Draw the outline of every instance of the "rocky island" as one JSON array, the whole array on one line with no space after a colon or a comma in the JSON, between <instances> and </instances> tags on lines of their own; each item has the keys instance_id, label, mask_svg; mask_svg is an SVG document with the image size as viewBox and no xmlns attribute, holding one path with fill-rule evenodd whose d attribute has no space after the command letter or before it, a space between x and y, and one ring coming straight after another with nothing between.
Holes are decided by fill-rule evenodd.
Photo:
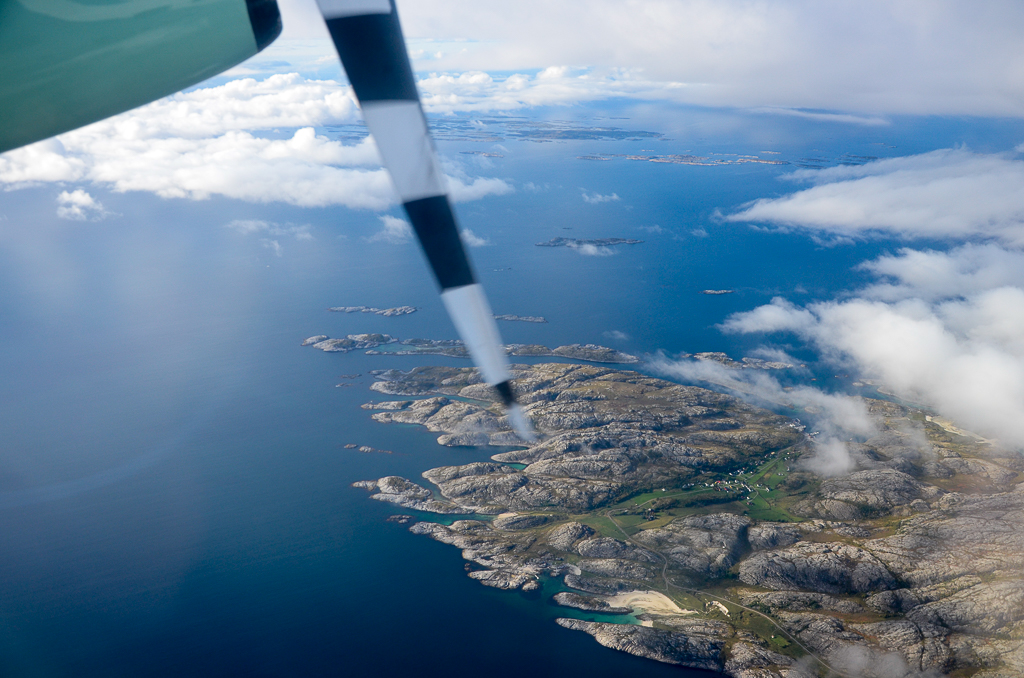
<instances>
[{"instance_id":1,"label":"rocky island","mask_svg":"<svg viewBox=\"0 0 1024 678\"><path fill-rule=\"evenodd\" d=\"M537 590L542 579L560 578L565 586L553 600L567 610L559 625L590 634L603 645L662 662L717 671L739 678L826 675L889 677L946 674L992 678L1024 675L1024 461L1019 454L948 431L922 412L885 401L867 401L878 431L871 438L849 444L858 468L848 475L822 479L802 469L801 458L813 445L793 419L750 406L733 397L632 372L587 365L545 364L514 367L515 390L542 436L529 446L516 439L496 404L496 395L471 368L435 367L377 372L372 391L402 398L363 405L377 422L419 424L438 434L440 445L499 446L491 461L426 470L423 484L393 476L357 483L376 499L421 513L409 530L461 548L471 578L501 589ZM633 623L580 620L573 610L587 610L591 617L631 610ZM447 525L429 520L430 513L468 517Z\"/></svg>"},{"instance_id":2,"label":"rocky island","mask_svg":"<svg viewBox=\"0 0 1024 678\"><path fill-rule=\"evenodd\" d=\"M543 317L537 316L523 316L512 314L498 314L493 317L498 320L509 321L514 321L534 323L545 323L549 322Z\"/></svg>"},{"instance_id":3,"label":"rocky island","mask_svg":"<svg viewBox=\"0 0 1024 678\"><path fill-rule=\"evenodd\" d=\"M632 245L637 244L641 244L645 241L635 239L617 238L583 239L556 237L548 241L535 244L539 247L565 247L576 248L585 246L602 247L624 244Z\"/></svg>"},{"instance_id":4,"label":"rocky island","mask_svg":"<svg viewBox=\"0 0 1024 678\"><path fill-rule=\"evenodd\" d=\"M366 313L389 317L399 316L414 313L418 310L416 307L409 306L405 306L383 309L374 307L360 306L341 306L337 307L330 307L328 310L332 312L355 313Z\"/></svg>"}]
</instances>

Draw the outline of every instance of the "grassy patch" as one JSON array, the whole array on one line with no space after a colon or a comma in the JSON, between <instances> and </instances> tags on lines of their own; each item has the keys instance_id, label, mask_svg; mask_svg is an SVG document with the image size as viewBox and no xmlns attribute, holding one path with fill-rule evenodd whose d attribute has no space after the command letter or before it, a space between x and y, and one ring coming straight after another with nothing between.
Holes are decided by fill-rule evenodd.
<instances>
[{"instance_id":1,"label":"grassy patch","mask_svg":"<svg viewBox=\"0 0 1024 678\"><path fill-rule=\"evenodd\" d=\"M602 515L594 514L588 514L576 518L577 521L592 528L602 536L622 539L622 531L608 518Z\"/></svg>"}]
</instances>

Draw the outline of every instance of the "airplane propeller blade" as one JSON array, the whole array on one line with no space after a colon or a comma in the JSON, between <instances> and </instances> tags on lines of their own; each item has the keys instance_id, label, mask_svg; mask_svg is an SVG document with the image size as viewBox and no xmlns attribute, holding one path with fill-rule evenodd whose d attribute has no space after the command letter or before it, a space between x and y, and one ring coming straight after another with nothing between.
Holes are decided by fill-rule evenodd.
<instances>
[{"instance_id":1,"label":"airplane propeller blade","mask_svg":"<svg viewBox=\"0 0 1024 678\"><path fill-rule=\"evenodd\" d=\"M461 239L419 97L396 10L393 0L317 0L338 53L362 109L364 120L375 140L410 221L440 287L442 300L459 334L486 382L497 388L511 424L523 440L534 440L532 427L514 399L507 357L484 290L476 278Z\"/></svg>"}]
</instances>

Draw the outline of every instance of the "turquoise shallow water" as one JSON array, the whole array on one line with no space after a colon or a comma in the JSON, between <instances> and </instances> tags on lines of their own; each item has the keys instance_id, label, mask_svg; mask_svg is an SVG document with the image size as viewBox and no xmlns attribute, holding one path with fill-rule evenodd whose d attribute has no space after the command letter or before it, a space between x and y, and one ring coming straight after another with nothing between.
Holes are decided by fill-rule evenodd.
<instances>
[{"instance_id":1,"label":"turquoise shallow water","mask_svg":"<svg viewBox=\"0 0 1024 678\"><path fill-rule=\"evenodd\" d=\"M448 358L326 354L298 345L308 335L380 331L402 337L453 338L417 248L364 241L380 227L375 215L334 208L311 210L213 200L197 203L94 191L114 217L98 223L66 223L52 216L56 188L44 186L3 194L0 240L0 557L0 674L14 676L334 676L360 673L519 676L528 671L568 676L685 675L685 671L614 652L551 622L565 612L547 603L558 583L533 596L490 590L465 577L459 552L384 521L393 509L348 486L354 481L394 474L415 477L426 468L486 458L490 451L442 448L422 428L376 425L359 405L378 396L368 391L370 369L466 363ZM493 244L472 251L497 313L546 316L549 324L501 323L506 341L548 344L599 342L632 352L724 350L742 356L758 339L723 336L713 327L731 312L755 307L779 293L798 300L826 298L863 281L854 265L896 245L885 241L825 249L800 234L765 233L714 219L714 211L789 189L777 179L788 168L757 165L705 167L577 160L582 153L635 153L653 142L506 142L505 157L480 168L456 153L478 144L442 142L442 150L468 171L509 178L517 193L458 206L464 225ZM795 157L826 144L831 158L901 133L911 139L899 153L963 141L960 122L878 130L798 129L789 123L739 143L712 126L713 115L683 112L637 121L676 138L659 143L677 153L702 144L731 152L764 148L763 142ZM282 256L223 225L239 217L309 225L314 241L280 237ZM536 248L533 244L555 237L641 237L645 244L618 248L613 256L585 257L565 248ZM419 306L418 314L396 318L325 312L330 305ZM591 206L580 198L582 191L619 195L619 200ZM395 454L360 454L343 448L346 443L366 444ZM699 296L704 288L735 288L733 295ZM351 387L337 388L341 374L360 374ZM998 145L1001 127L974 145Z\"/></svg>"}]
</instances>

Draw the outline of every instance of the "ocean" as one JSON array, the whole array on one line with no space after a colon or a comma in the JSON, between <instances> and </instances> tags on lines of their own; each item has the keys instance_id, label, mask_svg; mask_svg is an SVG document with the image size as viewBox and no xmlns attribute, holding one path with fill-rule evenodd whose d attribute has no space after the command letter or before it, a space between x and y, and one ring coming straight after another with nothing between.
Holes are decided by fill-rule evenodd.
<instances>
[{"instance_id":1,"label":"ocean","mask_svg":"<svg viewBox=\"0 0 1024 678\"><path fill-rule=\"evenodd\" d=\"M390 474L414 478L430 467L486 459L488 450L440 447L423 428L376 424L359 405L372 399L370 370L467 362L446 358L327 354L299 345L309 335L385 332L400 338L455 338L416 246L370 241L381 224L372 212L250 204L215 198L197 202L91 188L110 214L104 221L68 223L53 216L57 186L37 186L3 194L0 210L0 375L0 674L7 676L332 676L364 673L463 676L610 676L638 670L649 676L699 674L604 649L588 636L557 627L552 619L571 614L550 604L551 584L539 596L491 590L467 578L459 552L385 521L396 509L349 484ZM749 154L826 166L857 156L903 155L966 142L978 150L1002 149L1014 129L994 123L981 135L966 121L897 121L880 129L773 119L753 126L733 112L634 108L542 112L537 116L568 132L555 139L514 136L508 119L492 123L506 137L484 143L452 132L438 143L451 169L508 179L516 192L457 205L462 225L490 243L471 251L496 313L545 316L548 324L501 322L507 343L598 343L640 355L721 350L739 358L762 339L724 335L715 326L733 312L750 309L780 294L797 302L831 298L865 282L856 264L902 245L891 240L824 245L800 233L758 230L719 218L749 201L793 190L782 177L798 165L738 164L699 166L629 160L636 154ZM643 239L590 257L568 248L535 247L554 237ZM417 306L418 313L396 318L327 312L335 305ZM238 218L280 223L280 235L245 235L225 226ZM662 137L604 139L575 138L596 127L658 132ZM350 442L393 452L366 454L343 447ZM785 344L800 359L816 359L805 347ZM294 238L290 226L307 226L312 239ZM702 289L733 289L733 295L700 295Z\"/></svg>"}]
</instances>

